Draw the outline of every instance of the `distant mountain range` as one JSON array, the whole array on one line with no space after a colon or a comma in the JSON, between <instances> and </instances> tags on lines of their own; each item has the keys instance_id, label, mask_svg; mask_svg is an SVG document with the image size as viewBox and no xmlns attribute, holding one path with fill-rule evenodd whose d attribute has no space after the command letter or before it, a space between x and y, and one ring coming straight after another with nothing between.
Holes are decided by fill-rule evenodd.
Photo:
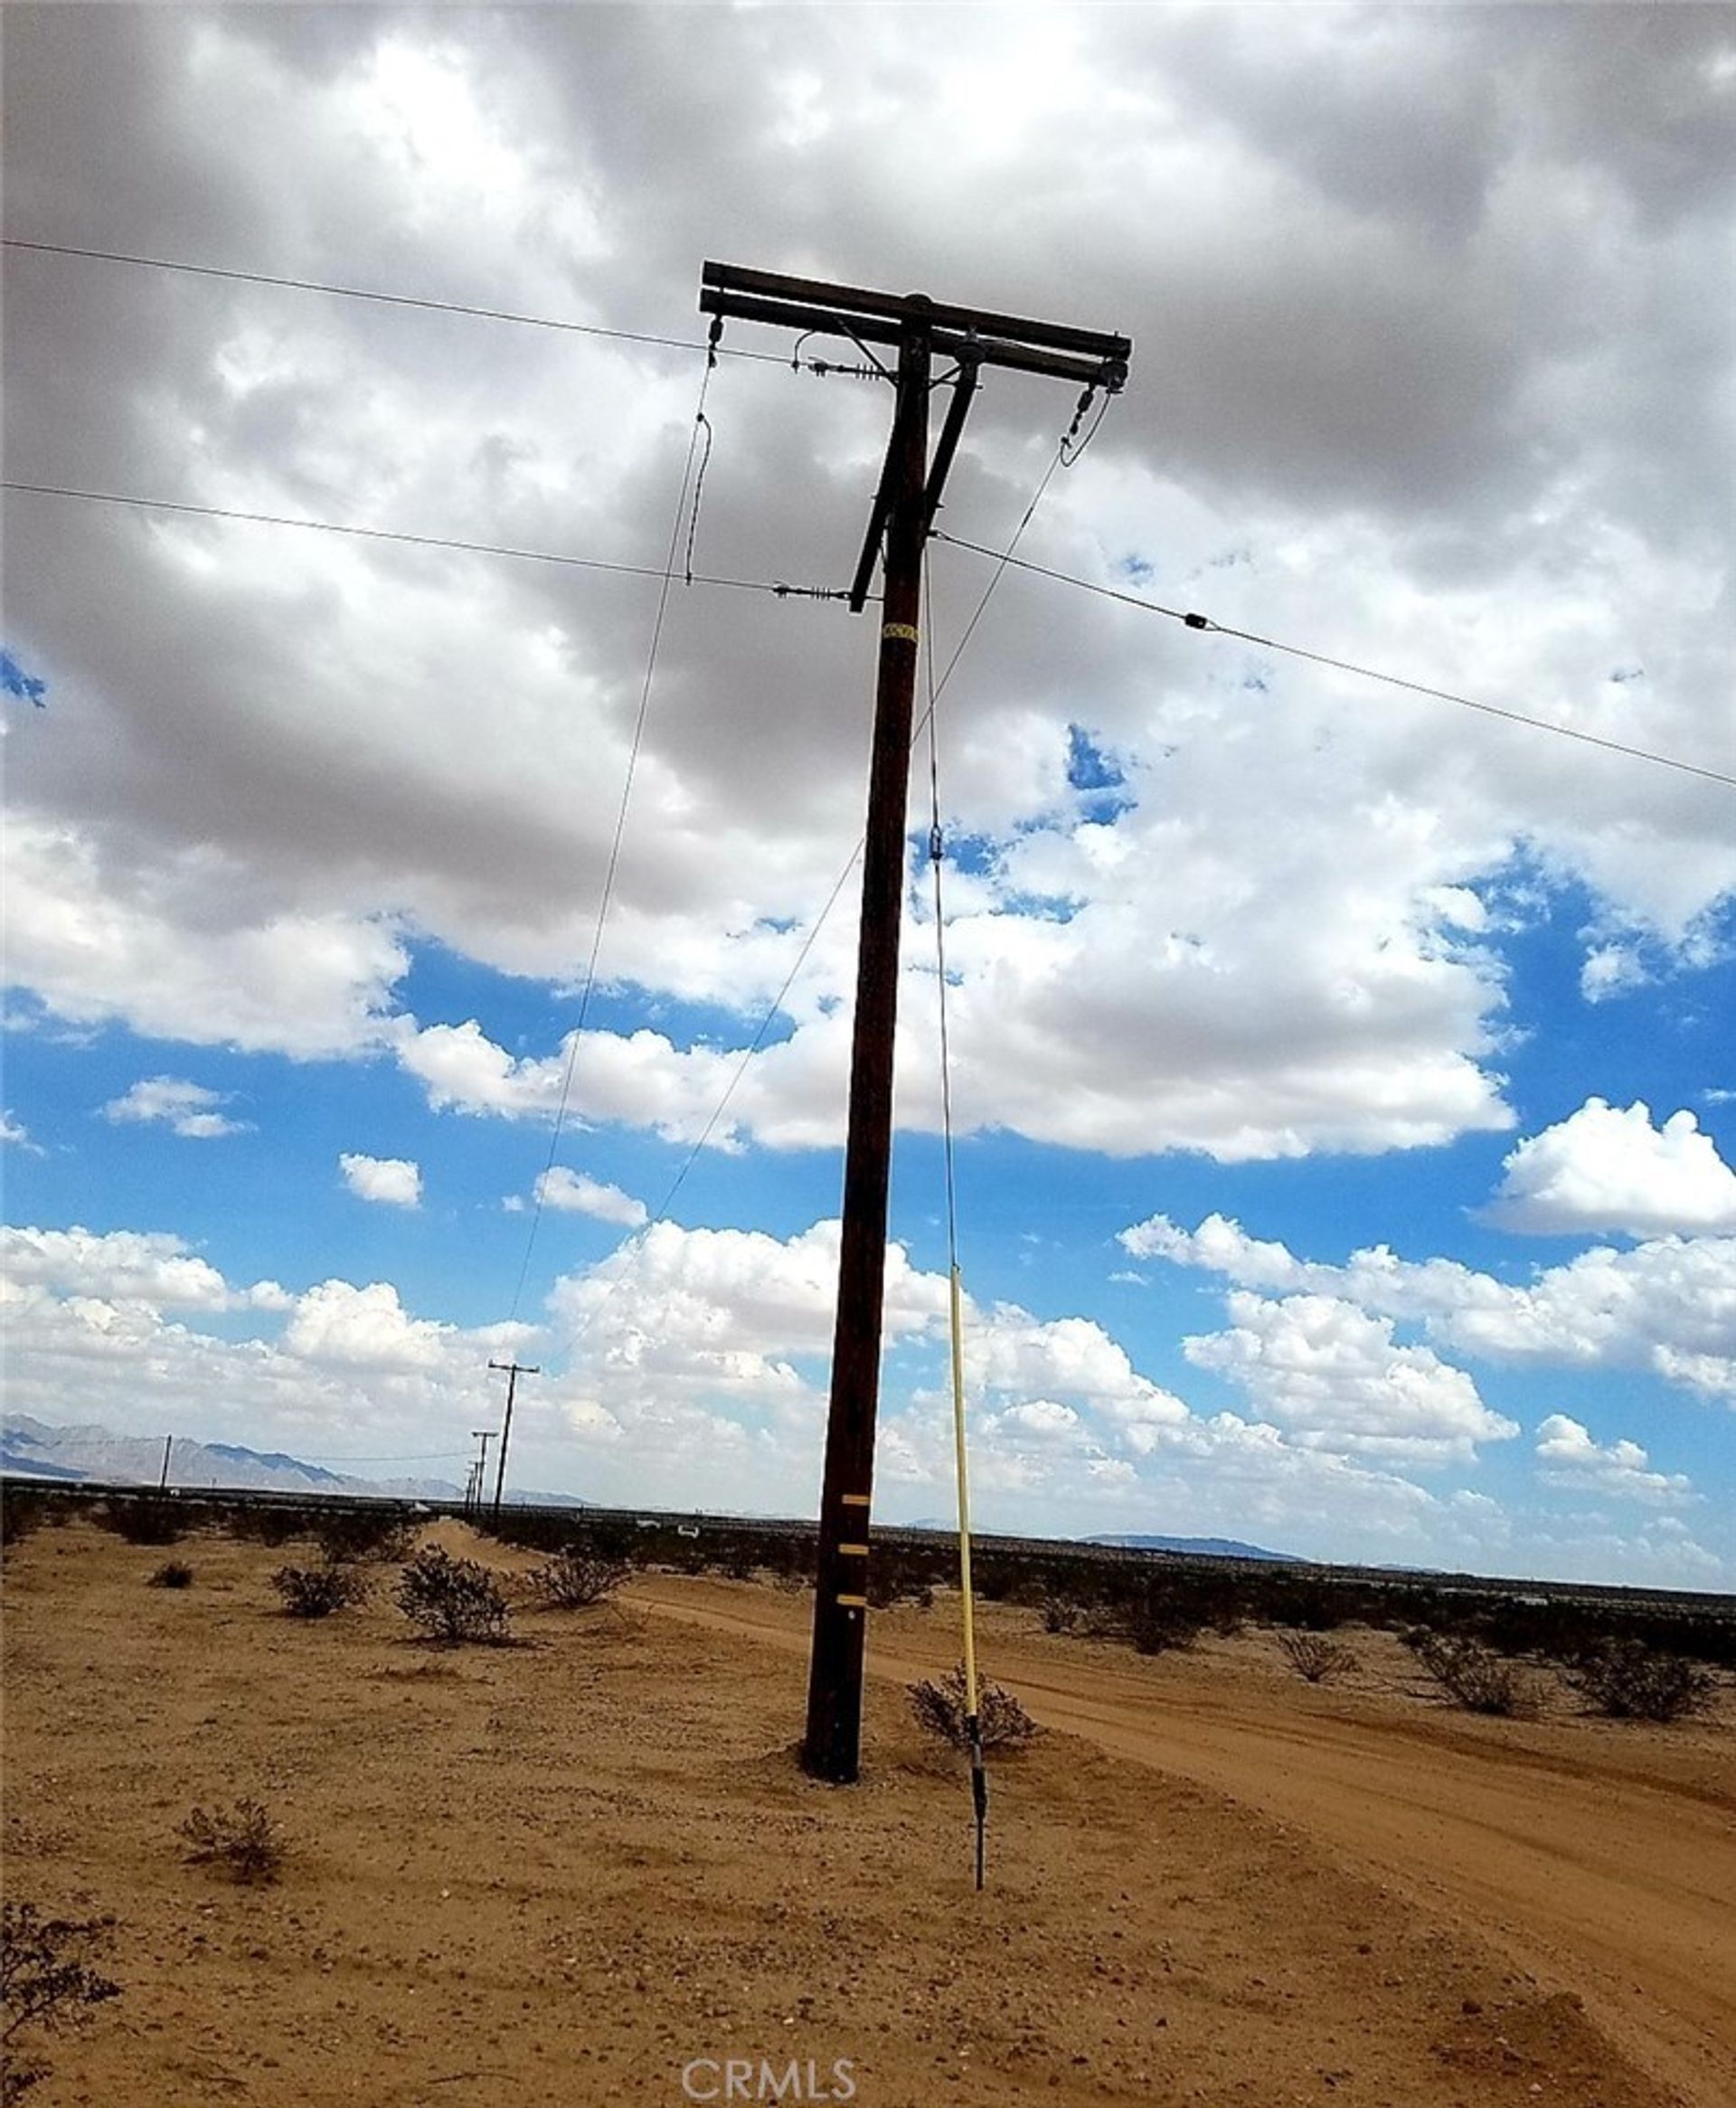
<instances>
[{"instance_id":1,"label":"distant mountain range","mask_svg":"<svg viewBox=\"0 0 1736 2108\"><path fill-rule=\"evenodd\" d=\"M169 1485L184 1489L266 1490L457 1502L464 1491L457 1483L436 1479L374 1479L335 1472L281 1452L259 1452L244 1447L175 1437L169 1457ZM55 1427L24 1415L14 1415L0 1429L0 1473L67 1482L156 1485L163 1475L164 1439L118 1435L102 1426ZM586 1506L570 1495L514 1491L506 1496L510 1504Z\"/></svg>"},{"instance_id":2,"label":"distant mountain range","mask_svg":"<svg viewBox=\"0 0 1736 2108\"><path fill-rule=\"evenodd\" d=\"M1091 1544L1120 1548L1168 1552L1200 1556L1212 1556L1278 1563L1301 1564L1297 1555L1278 1552L1234 1540L1213 1537L1200 1538L1146 1535L1097 1536L1084 1541Z\"/></svg>"},{"instance_id":3,"label":"distant mountain range","mask_svg":"<svg viewBox=\"0 0 1736 2108\"><path fill-rule=\"evenodd\" d=\"M1160 1551L1199 1556L1212 1556L1281 1563L1302 1563L1296 1555L1269 1550L1234 1540L1146 1535L1111 1535L1089 1537L1079 1541L1105 1547ZM956 1533L956 1520L927 1517L902 1527L916 1530L931 1531L949 1535Z\"/></svg>"}]
</instances>

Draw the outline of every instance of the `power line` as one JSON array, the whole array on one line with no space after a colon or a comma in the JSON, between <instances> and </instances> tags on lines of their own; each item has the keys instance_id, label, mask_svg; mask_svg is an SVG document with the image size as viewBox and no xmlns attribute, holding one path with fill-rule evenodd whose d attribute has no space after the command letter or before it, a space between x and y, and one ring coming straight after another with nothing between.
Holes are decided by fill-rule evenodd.
<instances>
[{"instance_id":1,"label":"power line","mask_svg":"<svg viewBox=\"0 0 1736 2108\"><path fill-rule=\"evenodd\" d=\"M1172 608L1148 599L1064 572L936 529L934 538L993 560L996 564L995 581L1010 566L1179 622L1194 630L1217 634L1430 698L1435 699L1736 789L1736 777L1688 761L1646 750L1353 662L1220 623L1202 614Z\"/></svg>"},{"instance_id":2,"label":"power line","mask_svg":"<svg viewBox=\"0 0 1736 2108\"><path fill-rule=\"evenodd\" d=\"M810 926L783 981L765 1008L750 1043L741 1054L721 1096L656 1210L628 1242L641 1241L664 1220L745 1077L865 848L865 835L860 835ZM935 707L955 672L1004 572L1002 567L990 581L938 681L933 674L931 600L927 612L929 671L927 704L911 733L912 753L926 731L932 734ZM1006 547L1009 561L1059 468L1078 458L1082 448L1070 449L1087 406L1082 396L1068 432L1062 436ZM578 1346L623 1281L618 1272L598 1306L588 1314L559 1351L563 1357ZM1101 420L1100 413L1087 438L1094 437Z\"/></svg>"},{"instance_id":3,"label":"power line","mask_svg":"<svg viewBox=\"0 0 1736 2108\"><path fill-rule=\"evenodd\" d=\"M380 1464L384 1463L416 1462L461 1460L467 1451L420 1453L415 1455L372 1456L354 1456L343 1453L305 1456L299 1460L303 1462L323 1464L339 1462Z\"/></svg>"},{"instance_id":4,"label":"power line","mask_svg":"<svg viewBox=\"0 0 1736 2108\"><path fill-rule=\"evenodd\" d=\"M661 568L521 547L326 521L288 516L124 494L84 489L0 478L0 489L117 506L275 526L304 529L364 539L659 580L666 583L679 576L684 583L763 592L783 599L846 600L847 591L708 574L677 572L669 562Z\"/></svg>"},{"instance_id":5,"label":"power line","mask_svg":"<svg viewBox=\"0 0 1736 2108\"><path fill-rule=\"evenodd\" d=\"M327 282L193 263L178 260L6 237L4 247L39 253L123 264L233 282L308 292L377 304L490 320L663 348L705 352L711 348L703 339L685 339L410 295L396 294ZM720 355L782 365L791 363L777 354L719 345Z\"/></svg>"},{"instance_id":6,"label":"power line","mask_svg":"<svg viewBox=\"0 0 1736 2108\"><path fill-rule=\"evenodd\" d=\"M693 515L688 539L686 581L691 583L693 541L697 526L700 490L695 483L694 469L702 430L706 440L698 481L702 485L712 446L712 430L703 410L715 362L709 357L703 373L673 522L623 784L574 1030L571 1035L544 1171L535 1186L532 1215L510 1314L516 1319L546 1203L547 1191L565 1124L580 1040L593 995L603 934L615 888L629 803L651 696L653 679L675 576L675 561L691 489L693 496ZM504 1437L500 1466L504 1479L505 1451ZM495 1507L498 1510L500 1491L498 1484Z\"/></svg>"}]
</instances>

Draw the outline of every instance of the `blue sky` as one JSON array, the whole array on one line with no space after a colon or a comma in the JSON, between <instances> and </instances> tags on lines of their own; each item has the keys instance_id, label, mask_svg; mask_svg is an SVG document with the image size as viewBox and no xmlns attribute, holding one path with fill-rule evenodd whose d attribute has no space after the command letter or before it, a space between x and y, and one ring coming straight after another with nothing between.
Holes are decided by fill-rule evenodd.
<instances>
[{"instance_id":1,"label":"blue sky","mask_svg":"<svg viewBox=\"0 0 1736 2108\"><path fill-rule=\"evenodd\" d=\"M9 492L5 590L9 914L5 1159L12 1403L33 1414L458 1476L510 1353L529 1363L514 1477L602 1500L811 1512L824 1416L856 901L847 885L750 1054L859 832L873 638L837 606L677 586L663 628L591 1000L581 999L656 612L656 581ZM961 15L927 19L923 85L900 10L840 22L692 10L676 50L651 10L320 16L23 9L8 45L8 233L689 338L700 260L715 255L1129 331L1133 377L1084 458L1048 487L1019 550L1058 570L1718 772L1735 765L1719 378L1731 353L1704 307L1728 196L1712 142L1731 76L1701 11L1595 24L1526 11L1008 11L992 56ZM1729 1588L1736 1584L1736 853L1730 786L1464 711L1012 572L1002 578L938 705L976 1506L988 1527L1232 1535L1315 1555ZM675 514L703 364L693 353L12 249L7 256L10 479L656 564ZM694 539L699 571L821 585L848 575L885 431L881 390L726 358L704 397L714 445ZM945 1514L951 1496L927 754L914 771L878 1513ZM1061 386L1003 374L975 408L942 525L1005 547L1073 409ZM937 545L930 619L943 667L995 575L978 556ZM1120 156L1085 155L1061 115L1090 103ZM919 130L935 158L916 214L897 175ZM1002 209L1010 145L1042 203ZM681 129L681 152L651 154L633 109ZM80 144L101 138L127 183L96 182ZM569 1111L535 1214L571 1052ZM726 348L789 348L743 326Z\"/></svg>"}]
</instances>

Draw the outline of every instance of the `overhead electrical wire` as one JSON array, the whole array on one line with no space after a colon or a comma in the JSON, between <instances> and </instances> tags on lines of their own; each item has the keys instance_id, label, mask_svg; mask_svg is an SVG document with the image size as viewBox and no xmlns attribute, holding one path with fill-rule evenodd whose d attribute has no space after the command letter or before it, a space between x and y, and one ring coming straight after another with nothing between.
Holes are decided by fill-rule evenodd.
<instances>
[{"instance_id":1,"label":"overhead electrical wire","mask_svg":"<svg viewBox=\"0 0 1736 2108\"><path fill-rule=\"evenodd\" d=\"M307 292L376 304L483 319L656 347L705 352L712 348L703 338L690 339L494 308L470 304L146 255L5 236L3 246L26 251L127 265L251 285ZM718 345L718 355L785 366L790 362L778 354Z\"/></svg>"},{"instance_id":2,"label":"overhead electrical wire","mask_svg":"<svg viewBox=\"0 0 1736 2108\"><path fill-rule=\"evenodd\" d=\"M326 1464L344 1462L377 1464L437 1461L463 1460L471 1453L467 1451L446 1452L429 1452L411 1455L359 1456L339 1453L304 1456L299 1460L307 1463Z\"/></svg>"},{"instance_id":3,"label":"overhead electrical wire","mask_svg":"<svg viewBox=\"0 0 1736 2108\"><path fill-rule=\"evenodd\" d=\"M1142 596L1079 577L935 528L933 538L992 560L995 564L995 583L1010 566L1178 622L1194 630L1220 635L1385 685L1736 789L1736 776L1677 757L1645 749L1305 648L1221 623L1201 613L1172 608Z\"/></svg>"},{"instance_id":4,"label":"overhead electrical wire","mask_svg":"<svg viewBox=\"0 0 1736 2108\"><path fill-rule=\"evenodd\" d=\"M809 927L788 974L762 1014L753 1037L739 1059L720 1098L656 1209L627 1242L640 1243L663 1221L739 1088L843 892L865 847L865 835L859 836L825 901ZM986 587L938 681L930 662L928 702L911 733L910 752L932 724L934 706L953 676L1003 573L998 570ZM1084 447L1068 452L1089 403L1082 395L1067 434L1063 434L1007 545L1008 559L1030 524L1058 469L1077 459ZM557 1352L565 1357L579 1345L622 1283L623 1276L618 1272L606 1293ZM1100 414L1087 436L1087 445L1102 421Z\"/></svg>"},{"instance_id":5,"label":"overhead electrical wire","mask_svg":"<svg viewBox=\"0 0 1736 2108\"><path fill-rule=\"evenodd\" d=\"M686 584L761 592L783 599L847 600L848 591L676 571L671 562L660 567L464 539L304 518L6 478L0 480L0 490L262 525L304 529L363 539L671 581L678 577Z\"/></svg>"},{"instance_id":6,"label":"overhead electrical wire","mask_svg":"<svg viewBox=\"0 0 1736 2108\"><path fill-rule=\"evenodd\" d=\"M1106 399L1084 440L1074 448L1083 402L1012 540L1004 553L934 528L933 537L996 562L996 572L958 648L961 652L1006 567L1021 569L1185 624L1392 686L1736 789L1736 776L1294 645L1243 630L1014 556L1016 547L1056 468L1075 464L1093 440L1112 399ZM695 351L768 364L788 364L782 354L463 303L135 253L6 236L3 246L23 251L112 263L495 321L665 348ZM108 503L294 526L593 569L658 576L652 569L453 540L125 496L8 481L0 487ZM754 581L688 576L684 582L778 592L781 597L835 598L835 594Z\"/></svg>"},{"instance_id":7,"label":"overhead electrical wire","mask_svg":"<svg viewBox=\"0 0 1736 2108\"><path fill-rule=\"evenodd\" d=\"M593 994L602 941L617 879L631 795L652 694L653 682L673 584L677 575L675 565L691 493L693 512L688 532L686 582L693 582L692 554L698 517L699 487L712 451L712 429L705 414L705 402L716 359L708 356L703 376L671 530L618 807L575 1026L569 1038L559 1100L543 1172L535 1182L531 1219L508 1320L516 1319L546 1202L547 1191L565 1124L580 1045ZM694 471L703 431L706 442L697 484ZM713 324L714 338L722 324Z\"/></svg>"}]
</instances>

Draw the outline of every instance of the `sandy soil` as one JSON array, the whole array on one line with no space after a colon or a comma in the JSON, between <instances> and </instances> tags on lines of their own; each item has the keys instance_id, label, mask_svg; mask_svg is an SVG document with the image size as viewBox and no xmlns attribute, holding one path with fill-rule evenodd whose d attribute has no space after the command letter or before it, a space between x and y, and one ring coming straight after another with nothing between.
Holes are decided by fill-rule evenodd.
<instances>
[{"instance_id":1,"label":"sandy soil","mask_svg":"<svg viewBox=\"0 0 1736 2108\"><path fill-rule=\"evenodd\" d=\"M1422 2108L1540 2100L1573 2108L1726 2108L1736 2100L1736 1797L1730 1725L1620 1729L1558 1712L1525 1724L1470 1721L1429 1703L1388 1642L1358 1634L1364 1670L1341 1692L1301 1687L1259 1634L1151 1663L1093 1643L1045 1639L1026 1613L991 1609L983 1633L993 1672L1024 1696L1049 1732L995 1772L989 1892L971 1892L968 1796L955 1764L918 1737L899 1686L957 1651L949 1604L877 1617L863 1784L838 1791L804 1779L788 1747L801 1715L807 1599L750 1584L650 1577L598 1612L519 1612L515 1647L439 1652L416 1643L385 1596L320 1625L283 1619L266 1581L286 1553L202 1537L176 1549L197 1571L184 1593L144 1586L164 1556L76 1526L42 1531L6 1555L5 1873L9 1895L115 1920L107 1965L125 1989L80 2035L54 2041L39 2108L241 2103L474 2108L721 2098L725 2059L786 2083L785 2100L841 2097L840 2058L862 2107L1132 2101L1267 2108L1333 2101ZM246 1794L269 1805L291 1843L278 1885L241 1888L185 1861L175 1828L190 1808ZM532 1562L442 1524L439 1536L517 1575Z\"/></svg>"}]
</instances>

